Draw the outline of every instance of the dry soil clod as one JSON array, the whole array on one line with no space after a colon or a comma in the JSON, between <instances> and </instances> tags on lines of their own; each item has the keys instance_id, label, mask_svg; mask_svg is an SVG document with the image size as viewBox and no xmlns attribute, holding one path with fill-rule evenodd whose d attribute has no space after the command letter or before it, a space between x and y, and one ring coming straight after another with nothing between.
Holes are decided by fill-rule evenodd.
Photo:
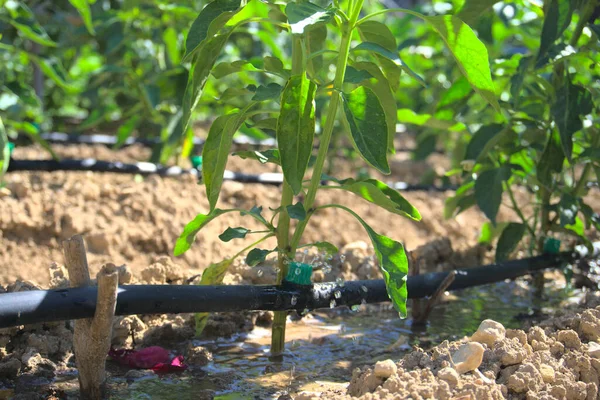
<instances>
[{"instance_id":1,"label":"dry soil clod","mask_svg":"<svg viewBox=\"0 0 600 400\"><path fill-rule=\"evenodd\" d=\"M113 320L115 312L119 276L117 268L112 264L105 264L97 275L98 293L94 318L75 321L74 329L73 346L79 372L80 394L82 399L94 400L106 398L106 378L105 367L106 355L110 348ZM64 249L65 261L69 274L72 287L78 287L87 286L91 283L84 243L82 236L76 235L63 243Z\"/></svg>"}]
</instances>

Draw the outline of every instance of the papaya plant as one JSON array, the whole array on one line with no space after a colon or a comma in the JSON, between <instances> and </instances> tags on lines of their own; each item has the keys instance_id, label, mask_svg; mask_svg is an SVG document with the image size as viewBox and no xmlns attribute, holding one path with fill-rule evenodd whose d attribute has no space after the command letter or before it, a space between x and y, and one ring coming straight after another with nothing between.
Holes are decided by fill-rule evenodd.
<instances>
[{"instance_id":1,"label":"papaya plant","mask_svg":"<svg viewBox=\"0 0 600 400\"><path fill-rule=\"evenodd\" d=\"M255 73L256 81L244 87L228 88L226 94L233 99L230 108L212 122L203 151L202 175L210 210L207 214L198 214L185 228L175 245L174 254L180 255L189 249L199 231L212 220L225 213L238 212L259 222L265 229L257 232L241 227L229 228L219 237L226 242L258 233L263 236L253 244L245 262L253 267L272 253L277 254L278 284L283 282L299 248L313 245L335 251L335 246L326 242L302 243L303 233L313 215L326 208L339 208L357 218L371 240L392 304L403 318L406 314L408 260L402 244L377 232L352 210L339 204L314 205L319 190L341 190L352 193L392 213L420 221L421 215L400 193L375 179L341 179L325 177L330 184L322 184L324 166L334 128L340 125L365 162L386 175L390 173L387 155L391 152L397 118L397 107L394 94L399 89L400 75L405 74L425 84L419 74L404 63L397 49L396 39L388 27L375 18L390 12L403 12L427 24L444 42L466 80L495 110L499 110L485 47L470 28L457 17L450 15L428 16L406 9L379 9L361 17L364 0L352 0L314 3L303 1L215 0L205 7L194 22L187 37L185 60L191 63L187 87L183 99L183 130L189 123L192 111L202 102L206 81L238 73ZM269 220L262 215L262 207L255 207L248 211L239 209L219 209L217 204L233 136L244 124L252 126L267 126L276 131L277 149L263 152L241 152L239 156L265 163L275 163L281 167L284 177L280 203ZM256 32L277 33L277 40L290 55L291 64L273 54L218 64L220 55L233 33L244 26L249 26ZM273 324L271 354L274 359L281 359L284 348L286 312L276 312ZM209 266L203 273L202 284L220 284L232 258ZM253 247L271 237L278 239L276 249L262 249ZM309 180L305 180L311 156L314 160ZM196 326L200 332L206 316L199 316ZM336 41L324 41L333 36Z\"/></svg>"},{"instance_id":2,"label":"papaya plant","mask_svg":"<svg viewBox=\"0 0 600 400\"><path fill-rule=\"evenodd\" d=\"M600 216L586 202L586 195L592 182L600 179L600 122L598 108L600 93L597 52L600 46L598 27L595 21L598 15L598 2L547 0L541 8L531 5L524 12L537 13L541 18L529 21L527 29L521 27L521 43L511 41L511 46L519 47L519 52L506 55L495 62L496 83L502 92L502 106L508 116L504 121L490 119L492 123L480 124L470 138L463 157L463 169L451 172L463 176L462 185L453 197L447 200L445 213L448 218L476 204L490 221L483 226L480 242L496 243L496 261L504 261L520 246L531 256L558 249L559 240L568 240L573 244L591 245L585 228L600 229ZM498 211L503 203L513 210L516 220L497 222ZM515 193L518 186L528 189L531 196L528 206L518 202ZM543 288L543 276L538 274L534 282L539 294ZM470 128L472 119L482 117L468 114L463 117ZM489 18L498 17L490 11Z\"/></svg>"}]
</instances>

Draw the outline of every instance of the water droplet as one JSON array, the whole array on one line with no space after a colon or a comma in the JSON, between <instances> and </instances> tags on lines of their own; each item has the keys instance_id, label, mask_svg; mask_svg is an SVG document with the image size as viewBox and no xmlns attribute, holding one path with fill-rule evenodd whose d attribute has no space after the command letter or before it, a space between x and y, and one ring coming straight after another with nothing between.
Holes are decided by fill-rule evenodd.
<instances>
[{"instance_id":1,"label":"water droplet","mask_svg":"<svg viewBox=\"0 0 600 400\"><path fill-rule=\"evenodd\" d=\"M302 316L307 315L309 312L308 308L305 308L301 313Z\"/></svg>"},{"instance_id":2,"label":"water droplet","mask_svg":"<svg viewBox=\"0 0 600 400\"><path fill-rule=\"evenodd\" d=\"M338 286L342 287L345 285L345 281L342 278L338 277L337 279L336 277L336 282Z\"/></svg>"},{"instance_id":3,"label":"water droplet","mask_svg":"<svg viewBox=\"0 0 600 400\"><path fill-rule=\"evenodd\" d=\"M326 258L326 261L331 261L333 259L333 255L329 254L328 254Z\"/></svg>"},{"instance_id":4,"label":"water droplet","mask_svg":"<svg viewBox=\"0 0 600 400\"><path fill-rule=\"evenodd\" d=\"M296 274L294 275L299 275L301 274L301 270L300 268L296 268L294 272Z\"/></svg>"},{"instance_id":5,"label":"water droplet","mask_svg":"<svg viewBox=\"0 0 600 400\"><path fill-rule=\"evenodd\" d=\"M368 292L368 288L367 287L363 285L362 287L361 285L361 290L366 293Z\"/></svg>"},{"instance_id":6,"label":"water droplet","mask_svg":"<svg viewBox=\"0 0 600 400\"><path fill-rule=\"evenodd\" d=\"M257 270L257 276L261 277L263 274L263 270Z\"/></svg>"},{"instance_id":7,"label":"water droplet","mask_svg":"<svg viewBox=\"0 0 600 400\"><path fill-rule=\"evenodd\" d=\"M343 263L345 261L346 257L344 254L341 254L340 257L340 261Z\"/></svg>"},{"instance_id":8,"label":"water droplet","mask_svg":"<svg viewBox=\"0 0 600 400\"><path fill-rule=\"evenodd\" d=\"M333 308L331 309L335 308L336 304L336 301L335 300L331 300L330 303L330 308Z\"/></svg>"},{"instance_id":9,"label":"water droplet","mask_svg":"<svg viewBox=\"0 0 600 400\"><path fill-rule=\"evenodd\" d=\"M298 300L297 295L296 297L295 295L291 297L291 305L294 306L296 305Z\"/></svg>"},{"instance_id":10,"label":"water droplet","mask_svg":"<svg viewBox=\"0 0 600 400\"><path fill-rule=\"evenodd\" d=\"M339 291L335 291L334 294L335 298L337 299L341 298L341 292Z\"/></svg>"},{"instance_id":11,"label":"water droplet","mask_svg":"<svg viewBox=\"0 0 600 400\"><path fill-rule=\"evenodd\" d=\"M313 258L310 264L312 265L316 265L317 262L319 262L319 258L320 257L317 256L313 257Z\"/></svg>"},{"instance_id":12,"label":"water droplet","mask_svg":"<svg viewBox=\"0 0 600 400\"><path fill-rule=\"evenodd\" d=\"M332 266L329 264L325 264L323 267L323 272L326 274L331 273L332 269Z\"/></svg>"},{"instance_id":13,"label":"water droplet","mask_svg":"<svg viewBox=\"0 0 600 400\"><path fill-rule=\"evenodd\" d=\"M352 306L351 305L351 310L354 312L358 312L360 309L360 305L356 304Z\"/></svg>"}]
</instances>

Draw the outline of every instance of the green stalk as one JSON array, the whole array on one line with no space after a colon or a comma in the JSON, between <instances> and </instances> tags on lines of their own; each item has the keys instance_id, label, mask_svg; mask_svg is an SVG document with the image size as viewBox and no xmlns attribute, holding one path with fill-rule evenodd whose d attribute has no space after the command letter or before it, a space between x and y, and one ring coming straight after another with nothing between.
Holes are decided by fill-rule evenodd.
<instances>
[{"instance_id":1,"label":"green stalk","mask_svg":"<svg viewBox=\"0 0 600 400\"><path fill-rule=\"evenodd\" d=\"M305 209L307 212L307 217L298 223L290 245L293 254L298 246L301 238L312 213L315 197L320 184L322 171L329 147L340 102L340 98L343 87L345 72L347 66L352 35L353 30L360 14L364 0L358 0L354 5L350 5L351 14L349 22L343 33L342 40L340 45L339 54L333 88L334 93L330 102L315 164L304 204Z\"/></svg>"},{"instance_id":2,"label":"green stalk","mask_svg":"<svg viewBox=\"0 0 600 400\"><path fill-rule=\"evenodd\" d=\"M286 260L293 258L293 253L290 248L289 243L290 218L286 208L293 203L293 192L289 184L284 180L280 205L281 209L279 215L277 230L278 260L278 269L277 284L280 285L287 274L288 268ZM270 357L271 361L281 362L283 358L283 353L285 345L285 330L286 326L287 312L283 311L276 311L273 317L271 351ZM301 36L294 36L292 46L292 75L303 73L305 67Z\"/></svg>"},{"instance_id":3,"label":"green stalk","mask_svg":"<svg viewBox=\"0 0 600 400\"><path fill-rule=\"evenodd\" d=\"M586 187L586 185L589 179L589 176L592 171L592 163L591 161L586 164L579 180L573 190L573 195L576 197L581 197ZM600 132L596 132L596 137L592 140L592 144L591 148L597 148L600 144Z\"/></svg>"}]
</instances>

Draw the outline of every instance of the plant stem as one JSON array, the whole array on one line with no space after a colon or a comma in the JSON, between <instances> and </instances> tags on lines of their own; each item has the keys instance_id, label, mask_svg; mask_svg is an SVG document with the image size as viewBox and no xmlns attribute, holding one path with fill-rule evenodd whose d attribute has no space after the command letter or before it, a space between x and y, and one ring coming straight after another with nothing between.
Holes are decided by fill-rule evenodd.
<instances>
[{"instance_id":1,"label":"plant stem","mask_svg":"<svg viewBox=\"0 0 600 400\"><path fill-rule=\"evenodd\" d=\"M514 196L511 186L507 183L506 182L505 187L506 190L509 195L513 209L517 214L522 221L523 225L524 224L531 235L533 240L535 241L536 237L535 231L533 229L528 223L526 218L524 216L518 205Z\"/></svg>"},{"instance_id":2,"label":"plant stem","mask_svg":"<svg viewBox=\"0 0 600 400\"><path fill-rule=\"evenodd\" d=\"M580 197L585 188L587 183L589 179L589 176L592 170L592 163L591 161L586 164L579 180L573 190L573 195L576 197ZM596 135L592 141L591 148L597 148L600 144L600 132L596 132Z\"/></svg>"},{"instance_id":3,"label":"plant stem","mask_svg":"<svg viewBox=\"0 0 600 400\"><path fill-rule=\"evenodd\" d=\"M288 266L286 260L293 258L293 253L290 248L289 241L290 218L287 210L287 206L292 204L293 198L293 192L289 184L284 180L283 184L282 195L280 204L281 208L278 221L277 232L278 256L278 269L277 284L280 285L287 274ZM276 311L273 317L271 351L270 357L271 361L281 362L283 358L283 353L285 345L285 332L287 315L287 311ZM302 41L300 36L294 35L292 43L292 75L301 74L305 69Z\"/></svg>"},{"instance_id":4,"label":"plant stem","mask_svg":"<svg viewBox=\"0 0 600 400\"><path fill-rule=\"evenodd\" d=\"M333 94L330 102L315 164L313 170L306 198L304 202L304 207L307 212L307 217L298 223L291 241L290 245L292 253L296 251L303 233L309 220L309 216L313 207L316 194L320 184L322 171L332 136L339 105L348 60L351 41L353 30L360 14L364 0L358 0L354 5L350 5L351 16L348 24L343 32L342 40L340 45L339 54L333 88Z\"/></svg>"}]
</instances>

